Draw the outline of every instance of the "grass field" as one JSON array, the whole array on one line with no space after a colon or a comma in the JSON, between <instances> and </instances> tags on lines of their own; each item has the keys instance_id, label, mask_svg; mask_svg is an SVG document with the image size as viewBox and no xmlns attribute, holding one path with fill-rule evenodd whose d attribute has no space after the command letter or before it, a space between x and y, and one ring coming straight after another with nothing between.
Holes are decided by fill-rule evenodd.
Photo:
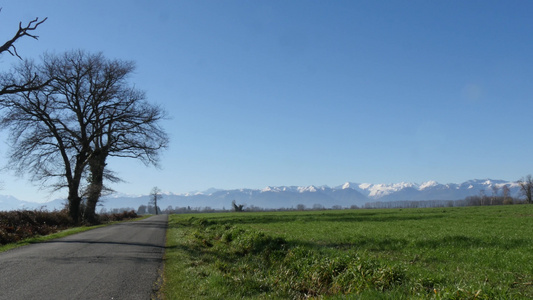
<instances>
[{"instance_id":1,"label":"grass field","mask_svg":"<svg viewBox=\"0 0 533 300\"><path fill-rule=\"evenodd\" d=\"M322 211L270 213L240 213L177 215L170 216L162 293L168 299L294 299L313 298L336 299L524 299L533 298L533 205L510 205L505 206L419 209Z\"/></svg>"}]
</instances>

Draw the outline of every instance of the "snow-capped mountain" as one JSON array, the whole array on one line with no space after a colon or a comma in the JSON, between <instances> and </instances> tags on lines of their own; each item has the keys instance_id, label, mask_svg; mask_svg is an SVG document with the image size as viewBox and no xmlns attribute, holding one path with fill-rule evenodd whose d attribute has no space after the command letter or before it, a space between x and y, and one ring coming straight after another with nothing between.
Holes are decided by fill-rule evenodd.
<instances>
[{"instance_id":1,"label":"snow-capped mountain","mask_svg":"<svg viewBox=\"0 0 533 300\"><path fill-rule=\"evenodd\" d=\"M371 200L390 201L413 200L458 200L463 199L469 196L476 196L482 194L489 196L496 194L501 195L505 185L510 189L510 196L519 197L519 187L518 183L501 180L493 180L489 179L479 180L468 180L460 184L449 183L444 185L434 181L428 181L421 184L411 183L377 184L368 184L346 183L339 188L352 188L360 192Z\"/></svg>"},{"instance_id":2,"label":"snow-capped mountain","mask_svg":"<svg viewBox=\"0 0 533 300\"><path fill-rule=\"evenodd\" d=\"M458 184L441 184L432 180L420 184L407 182L388 184L354 183L349 182L333 188L326 186L268 186L262 189L238 189L230 190L210 189L206 191L183 194L166 194L158 203L163 210L169 206L176 207L186 207L199 208L208 207L216 209L230 209L233 200L240 204L244 204L248 207L254 206L267 209L286 208L294 208L302 203L307 209L319 206L329 208L334 206L349 207L355 205L362 207L365 203L379 201L402 201L409 200L413 201L434 200L461 200L469 196L477 196L482 194L490 196L494 193L502 195L504 185L509 188L510 196L519 197L519 187L517 183L508 181L483 179L485 180L471 180ZM121 197L104 199L103 206L107 208L118 207L129 207L136 208L140 205L147 205L150 196L140 197Z\"/></svg>"},{"instance_id":3,"label":"snow-capped mountain","mask_svg":"<svg viewBox=\"0 0 533 300\"><path fill-rule=\"evenodd\" d=\"M470 196L477 196L482 195L491 196L495 194L502 195L504 187L508 188L511 197L520 197L520 186L515 182L499 180L483 179L485 180L471 180L458 184L451 183L443 184L433 181L428 181L420 184L407 182L387 184L356 183L348 182L336 187L320 186L269 186L262 189L244 189L224 190L212 188L203 192L193 192L185 194L163 193L161 198L158 202L159 208L164 209L170 206L174 208L179 207L226 209L230 209L233 200L248 207L253 206L266 209L287 208L294 208L301 204L307 208L320 207L350 207L354 205L361 207L369 202L384 201L460 200ZM147 205L150 200L150 195L140 195L134 196L122 194L114 194L102 198L100 207L109 210L116 208L127 208L136 209L141 205ZM44 206L51 210L63 207L64 201L56 200L52 202L42 203L23 202L9 196L0 196L0 210L27 209L38 209Z\"/></svg>"},{"instance_id":4,"label":"snow-capped mountain","mask_svg":"<svg viewBox=\"0 0 533 300\"><path fill-rule=\"evenodd\" d=\"M6 195L0 195L0 211L23 210L41 210L39 209L48 210L58 210L62 209L65 205L65 200L59 199L47 202L41 203L36 202L24 201L18 199L12 196Z\"/></svg>"}]
</instances>

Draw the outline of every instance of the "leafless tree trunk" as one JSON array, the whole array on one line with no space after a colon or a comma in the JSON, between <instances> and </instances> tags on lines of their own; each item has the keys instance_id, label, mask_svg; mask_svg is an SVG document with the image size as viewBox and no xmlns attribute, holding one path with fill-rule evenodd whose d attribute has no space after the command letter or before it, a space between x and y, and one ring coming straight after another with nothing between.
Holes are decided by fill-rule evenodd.
<instances>
[{"instance_id":1,"label":"leafless tree trunk","mask_svg":"<svg viewBox=\"0 0 533 300\"><path fill-rule=\"evenodd\" d=\"M103 190L103 185L105 162L105 158L99 153L93 152L88 162L89 170L89 184L86 191L86 199L84 215L85 220L91 223L96 223L96 207Z\"/></svg>"}]
</instances>

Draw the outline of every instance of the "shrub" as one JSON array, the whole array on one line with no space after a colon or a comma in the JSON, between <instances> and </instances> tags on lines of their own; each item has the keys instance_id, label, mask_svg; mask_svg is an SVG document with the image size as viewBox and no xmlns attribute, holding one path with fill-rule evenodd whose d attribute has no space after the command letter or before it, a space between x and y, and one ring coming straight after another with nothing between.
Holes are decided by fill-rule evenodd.
<instances>
[{"instance_id":1,"label":"shrub","mask_svg":"<svg viewBox=\"0 0 533 300\"><path fill-rule=\"evenodd\" d=\"M34 210L36 211L18 211L0 212L0 244L14 243L24 239L39 235L47 235L72 226L73 224L66 211L57 211L51 212Z\"/></svg>"},{"instance_id":2,"label":"shrub","mask_svg":"<svg viewBox=\"0 0 533 300\"><path fill-rule=\"evenodd\" d=\"M97 223L105 223L119 221L127 220L137 218L138 216L134 210L130 210L132 211L124 211L120 213L104 214L99 214L97 217Z\"/></svg>"}]
</instances>

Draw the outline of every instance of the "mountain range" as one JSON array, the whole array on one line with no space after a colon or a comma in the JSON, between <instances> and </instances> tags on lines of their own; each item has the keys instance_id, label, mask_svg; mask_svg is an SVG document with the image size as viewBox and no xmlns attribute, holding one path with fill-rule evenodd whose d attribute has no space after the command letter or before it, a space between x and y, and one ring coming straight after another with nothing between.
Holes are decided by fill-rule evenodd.
<instances>
[{"instance_id":1,"label":"mountain range","mask_svg":"<svg viewBox=\"0 0 533 300\"><path fill-rule=\"evenodd\" d=\"M307 208L320 207L351 207L355 205L361 207L370 202L442 200L460 200L470 196L502 194L504 186L508 187L512 197L520 197L519 183L501 180L484 179L466 181L460 184L441 184L434 181L430 181L420 184L403 182L391 184L347 183L335 187L321 186L289 186L267 187L263 189L236 189L230 190L212 189L202 192L189 193L185 194L164 193L159 201L158 205L162 210L170 206L174 208L179 207L224 209L230 209L233 200L248 207L256 207L268 209L287 208L295 208L299 205L303 205ZM128 208L136 209L141 205L147 205L150 200L150 195L143 195L137 196L121 194L113 194L102 198L100 209ZM0 210L35 209L46 209L51 210L63 208L65 203L64 198L44 203L21 201L11 196L0 196Z\"/></svg>"}]
</instances>

